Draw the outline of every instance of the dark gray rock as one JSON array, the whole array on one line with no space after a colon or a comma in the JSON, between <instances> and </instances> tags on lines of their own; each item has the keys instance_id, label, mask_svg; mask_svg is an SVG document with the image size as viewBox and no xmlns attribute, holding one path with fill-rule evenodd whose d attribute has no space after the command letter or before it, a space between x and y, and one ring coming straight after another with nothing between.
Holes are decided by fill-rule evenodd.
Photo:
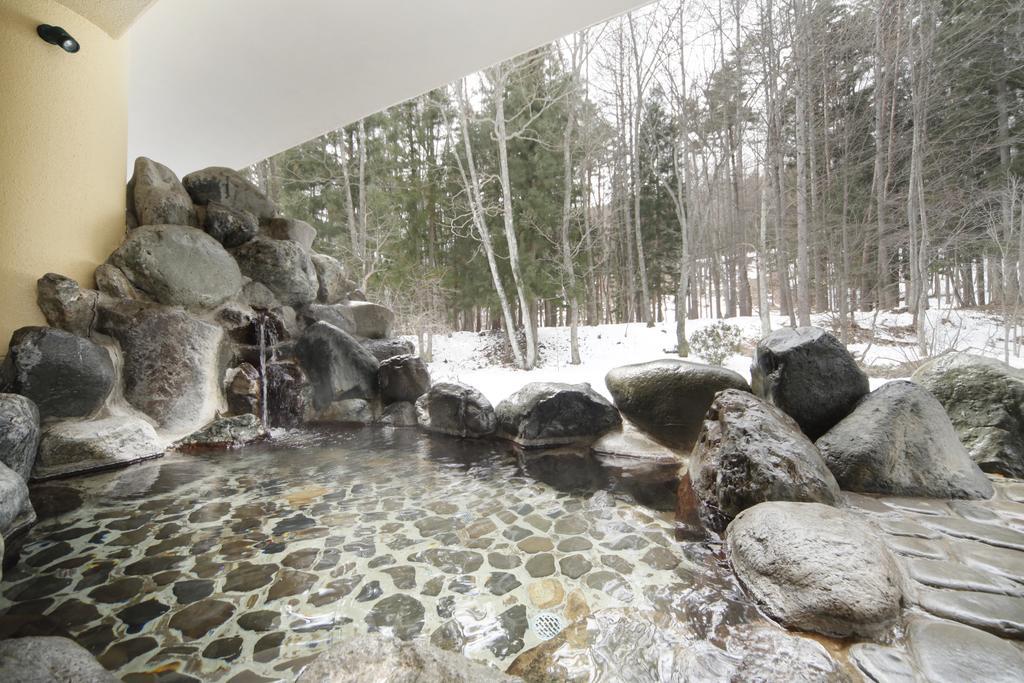
<instances>
[{"instance_id":1,"label":"dark gray rock","mask_svg":"<svg viewBox=\"0 0 1024 683\"><path fill-rule=\"evenodd\" d=\"M289 240L299 244L309 253L317 235L317 230L304 221L288 218L275 217L265 222L262 227L261 233L268 238L279 240Z\"/></svg>"},{"instance_id":2,"label":"dark gray rock","mask_svg":"<svg viewBox=\"0 0 1024 683\"><path fill-rule=\"evenodd\" d=\"M349 638L325 651L306 668L298 679L298 683L361 683L365 681L387 681L395 683L412 683L434 681L449 683L489 683L510 682L518 680L486 665L471 661L460 654L446 651L422 641L408 642L376 634L368 634Z\"/></svg>"},{"instance_id":3,"label":"dark gray rock","mask_svg":"<svg viewBox=\"0 0 1024 683\"><path fill-rule=\"evenodd\" d=\"M813 327L780 328L761 340L757 345L751 370L753 392L793 417L807 436L815 441L852 411L856 404L869 390L868 378L845 348L834 336L822 329Z\"/></svg>"},{"instance_id":4,"label":"dark gray rock","mask_svg":"<svg viewBox=\"0 0 1024 683\"><path fill-rule=\"evenodd\" d=\"M210 202L205 208L203 223L203 230L227 248L237 247L254 238L259 230L259 223L256 217L251 212L232 208L216 202Z\"/></svg>"},{"instance_id":5,"label":"dark gray rock","mask_svg":"<svg viewBox=\"0 0 1024 683\"><path fill-rule=\"evenodd\" d=\"M385 339L391 337L395 318L394 313L382 305L361 301L351 301L345 304L339 304L337 308L344 309L346 316L352 320L355 326L354 335L359 337L371 339Z\"/></svg>"},{"instance_id":6,"label":"dark gray rock","mask_svg":"<svg viewBox=\"0 0 1024 683\"><path fill-rule=\"evenodd\" d=\"M674 359L664 359L615 368L608 372L605 381L618 409L639 428L670 446L685 449L691 448L699 434L704 417L716 393L726 389L749 390L749 385L740 375L724 368Z\"/></svg>"},{"instance_id":7,"label":"dark gray rock","mask_svg":"<svg viewBox=\"0 0 1024 683\"><path fill-rule=\"evenodd\" d=\"M259 371L249 363L243 363L227 372L225 394L230 414L243 415L249 413L256 415L261 414L261 385Z\"/></svg>"},{"instance_id":8,"label":"dark gray rock","mask_svg":"<svg viewBox=\"0 0 1024 683\"><path fill-rule=\"evenodd\" d=\"M266 367L267 387L267 412L270 427L294 427L302 423L306 417L308 406L312 399L312 388L306 375L297 363L288 361L270 362Z\"/></svg>"},{"instance_id":9,"label":"dark gray rock","mask_svg":"<svg viewBox=\"0 0 1024 683\"><path fill-rule=\"evenodd\" d=\"M90 336L94 326L99 295L95 291L81 288L75 280L55 273L48 273L37 281L37 303L49 325L82 336Z\"/></svg>"},{"instance_id":10,"label":"dark gray rock","mask_svg":"<svg viewBox=\"0 0 1024 683\"><path fill-rule=\"evenodd\" d=\"M233 252L243 275L266 286L282 304L290 306L302 306L315 300L318 289L316 273L308 254L299 244L286 240L275 240L257 237L237 248Z\"/></svg>"},{"instance_id":11,"label":"dark gray rock","mask_svg":"<svg viewBox=\"0 0 1024 683\"><path fill-rule=\"evenodd\" d=\"M242 344L254 343L258 342L258 336L256 332L259 317L256 311L249 306L233 301L229 301L214 311L213 320L222 327L232 341Z\"/></svg>"},{"instance_id":12,"label":"dark gray rock","mask_svg":"<svg viewBox=\"0 0 1024 683\"><path fill-rule=\"evenodd\" d=\"M427 430L462 437L482 437L494 434L497 424L495 412L489 401L473 387L455 383L444 382L435 384L416 401L417 418L420 426Z\"/></svg>"},{"instance_id":13,"label":"dark gray rock","mask_svg":"<svg viewBox=\"0 0 1024 683\"><path fill-rule=\"evenodd\" d=\"M872 637L890 627L899 618L902 595L899 567L873 528L851 513L816 503L766 502L742 511L727 528L727 548L734 571L746 589L768 614L790 628L839 637L854 635Z\"/></svg>"},{"instance_id":14,"label":"dark gray rock","mask_svg":"<svg viewBox=\"0 0 1024 683\"><path fill-rule=\"evenodd\" d=\"M412 342L404 339L394 338L389 339L360 339L360 343L381 362L393 357L401 355L415 355L416 351L415 346Z\"/></svg>"},{"instance_id":15,"label":"dark gray rock","mask_svg":"<svg viewBox=\"0 0 1024 683\"><path fill-rule=\"evenodd\" d=\"M35 461L40 437L40 422L38 410L31 400L18 394L0 393L0 462L15 471L25 480L29 478Z\"/></svg>"},{"instance_id":16,"label":"dark gray rock","mask_svg":"<svg viewBox=\"0 0 1024 683\"><path fill-rule=\"evenodd\" d=\"M223 330L216 325L199 320L178 309L149 306L123 301L101 308L98 328L118 341L122 351L124 396L131 405L153 418L161 427L181 433L196 429L213 419L220 404L220 393Z\"/></svg>"},{"instance_id":17,"label":"dark gray rock","mask_svg":"<svg viewBox=\"0 0 1024 683\"><path fill-rule=\"evenodd\" d=\"M961 440L974 460L983 471L1024 479L1024 372L995 359L963 353L950 353L927 362L914 372L911 380L927 388L945 408Z\"/></svg>"},{"instance_id":18,"label":"dark gray rock","mask_svg":"<svg viewBox=\"0 0 1024 683\"><path fill-rule=\"evenodd\" d=\"M306 329L295 346L295 355L313 386L313 405L319 412L335 401L352 398L371 399L376 395L378 361L349 334L326 322L317 322Z\"/></svg>"},{"instance_id":19,"label":"dark gray rock","mask_svg":"<svg viewBox=\"0 0 1024 683\"><path fill-rule=\"evenodd\" d=\"M98 291L111 297L138 300L146 300L150 298L135 287L120 268L108 263L102 263L95 269L94 276Z\"/></svg>"},{"instance_id":20,"label":"dark gray rock","mask_svg":"<svg viewBox=\"0 0 1024 683\"><path fill-rule=\"evenodd\" d=\"M555 446L594 439L622 423L617 409L585 383L576 385L550 382L534 382L526 385L499 404L496 409L499 435L527 447Z\"/></svg>"},{"instance_id":21,"label":"dark gray rock","mask_svg":"<svg viewBox=\"0 0 1024 683\"><path fill-rule=\"evenodd\" d=\"M165 224L198 226L196 212L191 198L175 174L169 168L145 157L138 157L135 162L132 177L129 184L132 189L133 209L139 226Z\"/></svg>"},{"instance_id":22,"label":"dark gray rock","mask_svg":"<svg viewBox=\"0 0 1024 683\"><path fill-rule=\"evenodd\" d=\"M767 501L815 502L835 506L839 500L839 486L815 447L800 431L797 423L784 413L747 392L727 390L718 394L712 404L690 461L690 480L700 504L700 517L707 527L720 532L742 510Z\"/></svg>"},{"instance_id":23,"label":"dark gray rock","mask_svg":"<svg viewBox=\"0 0 1024 683\"><path fill-rule=\"evenodd\" d=\"M884 385L864 398L849 415L818 440L817 446L842 489L852 491L941 498L990 498L993 493L992 484L966 452L941 404L923 387L907 381L894 381Z\"/></svg>"},{"instance_id":24,"label":"dark gray rock","mask_svg":"<svg viewBox=\"0 0 1024 683\"><path fill-rule=\"evenodd\" d=\"M326 304L333 304L348 301L350 293L357 289L356 284L347 277L344 267L338 260L328 255L313 253L311 257L319 283L317 301Z\"/></svg>"},{"instance_id":25,"label":"dark gray rock","mask_svg":"<svg viewBox=\"0 0 1024 683\"><path fill-rule=\"evenodd\" d=\"M0 535L5 535L23 510L30 506L29 497L29 492L26 481L20 474L4 464L0 463Z\"/></svg>"},{"instance_id":26,"label":"dark gray rock","mask_svg":"<svg viewBox=\"0 0 1024 683\"><path fill-rule=\"evenodd\" d=\"M1024 668L1024 656L1014 645L995 636L976 629L948 622L925 619L916 619L911 622L908 632L908 643L923 678L931 683L961 683L965 681L984 681L988 683L1004 683L1019 682Z\"/></svg>"},{"instance_id":27,"label":"dark gray rock","mask_svg":"<svg viewBox=\"0 0 1024 683\"><path fill-rule=\"evenodd\" d=\"M235 448L264 439L268 435L259 418L253 414L245 414L231 417L220 417L187 437L178 441L175 445L179 450L210 449L218 449Z\"/></svg>"},{"instance_id":28,"label":"dark gray rock","mask_svg":"<svg viewBox=\"0 0 1024 683\"><path fill-rule=\"evenodd\" d=\"M52 636L31 636L20 638L12 638L0 641L0 680L21 683L118 683L120 679L108 671L83 647L68 638Z\"/></svg>"},{"instance_id":29,"label":"dark gray rock","mask_svg":"<svg viewBox=\"0 0 1024 683\"><path fill-rule=\"evenodd\" d=\"M430 375L425 363L420 358L410 355L392 357L381 362L378 375L378 379L381 397L386 404L397 402L414 402L430 388Z\"/></svg>"},{"instance_id":30,"label":"dark gray rock","mask_svg":"<svg viewBox=\"0 0 1024 683\"><path fill-rule=\"evenodd\" d=\"M104 348L87 339L59 329L47 327L24 327L13 334L7 356L0 370L0 389L28 397L36 404L41 418L86 417L95 414L103 405L115 382L114 367L109 354Z\"/></svg>"},{"instance_id":31,"label":"dark gray rock","mask_svg":"<svg viewBox=\"0 0 1024 683\"><path fill-rule=\"evenodd\" d=\"M389 405L384 409L379 422L394 427L414 427L418 424L415 405L409 402L397 402Z\"/></svg>"},{"instance_id":32,"label":"dark gray rock","mask_svg":"<svg viewBox=\"0 0 1024 683\"><path fill-rule=\"evenodd\" d=\"M326 322L350 334L355 334L356 326L344 305L336 304L332 305L326 304L309 304L301 309L298 313L305 325L311 325L317 322Z\"/></svg>"},{"instance_id":33,"label":"dark gray rock","mask_svg":"<svg viewBox=\"0 0 1024 683\"><path fill-rule=\"evenodd\" d=\"M234 209L248 211L261 220L271 219L279 214L279 208L240 173L231 169L222 167L210 167L189 174L182 178L182 183L195 204L205 206L211 202L222 204Z\"/></svg>"},{"instance_id":34,"label":"dark gray rock","mask_svg":"<svg viewBox=\"0 0 1024 683\"><path fill-rule=\"evenodd\" d=\"M163 449L153 427L139 418L125 417L109 417L97 420L59 422L44 428L32 478L41 479L125 465L160 455Z\"/></svg>"},{"instance_id":35,"label":"dark gray rock","mask_svg":"<svg viewBox=\"0 0 1024 683\"><path fill-rule=\"evenodd\" d=\"M242 289L242 280L238 265L220 243L199 229L177 225L148 225L132 231L121 246L110 256L110 262L122 270L135 287L149 295L156 301L168 305L180 305L188 308L211 309L235 295Z\"/></svg>"}]
</instances>

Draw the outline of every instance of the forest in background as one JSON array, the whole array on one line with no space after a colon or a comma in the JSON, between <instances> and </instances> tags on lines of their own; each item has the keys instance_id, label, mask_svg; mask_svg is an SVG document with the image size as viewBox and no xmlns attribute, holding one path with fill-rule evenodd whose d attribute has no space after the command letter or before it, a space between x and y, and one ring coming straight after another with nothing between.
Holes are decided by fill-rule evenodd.
<instances>
[{"instance_id":1,"label":"forest in background","mask_svg":"<svg viewBox=\"0 0 1024 683\"><path fill-rule=\"evenodd\" d=\"M925 312L929 306L993 307L1002 314L1007 340L1022 327L1024 305L1024 166L1019 151L1024 122L1024 3L1019 0L663 0L380 112L255 164L251 176L290 214L318 228L317 250L337 256L370 298L392 306L405 333L420 335L422 353L429 357L432 334L452 330L505 330L516 366L527 369L539 364L538 326L568 325L574 362L578 362L577 326L676 318L678 355L687 355L686 319L759 315L767 333L769 310L781 311L793 325L809 325L812 312L832 312L844 343L852 332L854 312L905 309L913 314L921 356L931 354Z\"/></svg>"}]
</instances>

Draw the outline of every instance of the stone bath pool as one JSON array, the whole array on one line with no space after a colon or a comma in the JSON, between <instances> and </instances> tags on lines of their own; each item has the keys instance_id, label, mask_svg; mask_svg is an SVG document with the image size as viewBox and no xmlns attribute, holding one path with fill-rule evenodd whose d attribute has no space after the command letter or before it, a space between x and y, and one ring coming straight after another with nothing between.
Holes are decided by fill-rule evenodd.
<instances>
[{"instance_id":1,"label":"stone bath pool","mask_svg":"<svg viewBox=\"0 0 1024 683\"><path fill-rule=\"evenodd\" d=\"M506 442L464 441L400 428L279 432L271 442L232 451L167 455L123 470L38 485L32 492L41 521L30 533L18 564L0 582L0 635L68 635L126 681L293 681L322 650L367 632L423 641L532 680L620 680L622 662L630 662L630 680L949 680L960 639L981 632L945 621L967 623L1008 639L974 644L970 667L985 660L1006 680L1013 680L1024 613L1024 483L997 480L994 500L971 503L844 494L844 507L868 519L902 563L908 586L903 623L874 644L786 632L764 617L739 586L718 543L685 539L661 496L637 504L613 472L566 451L527 460ZM655 485L644 481L632 488L650 494ZM561 673L553 677L548 667L557 660Z\"/></svg>"},{"instance_id":2,"label":"stone bath pool","mask_svg":"<svg viewBox=\"0 0 1024 683\"><path fill-rule=\"evenodd\" d=\"M524 474L510 446L426 435L414 430L363 429L355 431L289 432L266 444L227 452L170 455L122 470L41 485L34 493L42 519L24 546L21 562L2 578L4 628L69 634L125 680L291 680L320 650L353 634L377 631L405 638L420 638L501 668L566 623L607 606L693 613L711 634L728 622L760 619L708 545L678 543L671 514L636 505L629 497L596 490L595 477L572 473L562 485L555 466L543 469L558 488Z\"/></svg>"}]
</instances>

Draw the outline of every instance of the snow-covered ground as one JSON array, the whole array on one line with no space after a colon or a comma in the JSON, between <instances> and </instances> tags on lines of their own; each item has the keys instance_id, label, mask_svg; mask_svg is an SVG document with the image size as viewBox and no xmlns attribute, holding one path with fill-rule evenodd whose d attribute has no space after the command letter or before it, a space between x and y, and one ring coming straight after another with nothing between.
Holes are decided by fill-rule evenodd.
<instances>
[{"instance_id":1,"label":"snow-covered ground","mask_svg":"<svg viewBox=\"0 0 1024 683\"><path fill-rule=\"evenodd\" d=\"M542 349L541 366L529 372L498 364L485 352L490 343L489 336L471 332L461 332L434 336L434 360L429 365L433 381L456 381L476 387L493 403L500 401L527 383L535 381L586 382L607 397L604 375L616 366L675 356L675 323L669 311L667 320L650 329L639 323L579 327L581 365L570 365L569 328L541 328L539 332ZM910 314L881 312L876 316L872 313L858 313L856 336L848 348L867 370L874 388L891 379L909 376L920 357ZM994 314L975 310L951 310L936 307L929 311L928 340L933 355L953 349L1003 359L1003 331L1001 318ZM729 357L723 365L750 379L750 352L762 334L758 317L737 317L724 320L739 328L742 334L742 352ZM714 319L687 320L687 335L714 323ZM830 314L812 315L814 325L831 329L834 316ZM772 315L772 329L788 325L788 317ZM1011 342L1010 364L1024 368L1024 357L1016 356ZM689 360L704 362L702 358L691 353Z\"/></svg>"}]
</instances>

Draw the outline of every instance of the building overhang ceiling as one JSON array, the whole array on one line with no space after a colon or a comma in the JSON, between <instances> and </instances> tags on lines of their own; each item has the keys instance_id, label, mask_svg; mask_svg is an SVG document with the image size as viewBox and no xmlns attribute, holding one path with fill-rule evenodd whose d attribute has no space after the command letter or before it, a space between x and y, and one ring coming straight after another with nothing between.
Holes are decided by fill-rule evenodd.
<instances>
[{"instance_id":1,"label":"building overhang ceiling","mask_svg":"<svg viewBox=\"0 0 1024 683\"><path fill-rule=\"evenodd\" d=\"M244 166L471 73L646 3L640 0L159 0L130 30L129 105L129 161L139 154L154 158L182 174L209 165Z\"/></svg>"},{"instance_id":2,"label":"building overhang ceiling","mask_svg":"<svg viewBox=\"0 0 1024 683\"><path fill-rule=\"evenodd\" d=\"M120 38L132 25L156 0L57 0L57 2L89 21L114 38Z\"/></svg>"}]
</instances>

